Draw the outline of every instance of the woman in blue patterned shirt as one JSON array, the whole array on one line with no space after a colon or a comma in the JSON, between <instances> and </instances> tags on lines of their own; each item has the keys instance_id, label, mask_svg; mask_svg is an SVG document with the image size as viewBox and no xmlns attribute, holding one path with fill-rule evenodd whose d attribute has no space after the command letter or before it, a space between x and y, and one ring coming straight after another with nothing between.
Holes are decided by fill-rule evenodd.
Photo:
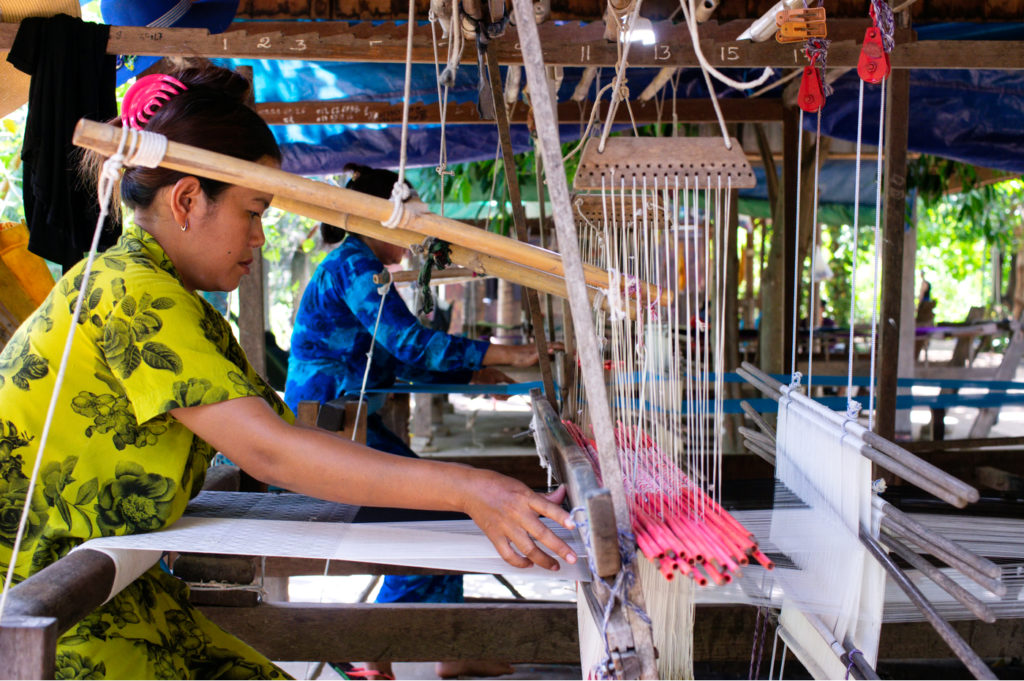
<instances>
[{"instance_id":1,"label":"woman in blue patterned shirt","mask_svg":"<svg viewBox=\"0 0 1024 681\"><path fill-rule=\"evenodd\" d=\"M284 401L295 411L299 401L312 400L322 403L347 395L359 396L379 310L380 318L367 381L367 388L388 388L398 379L418 383L455 384L509 382L508 376L488 365L531 366L537 362L537 352L534 346L497 345L433 330L421 324L392 286L382 297L373 276L402 260L406 249L376 239L360 237L325 223L319 227L325 244L340 243L321 263L303 293L293 328ZM376 602L462 602L462 576L386 576ZM373 448L405 456L416 456L408 446L385 426L377 411L384 402L384 393L370 393L366 443ZM355 174L346 187L387 199L398 177L395 172L350 165ZM438 672L447 677L453 672L443 667ZM493 673L507 673L506 664Z\"/></svg>"}]
</instances>

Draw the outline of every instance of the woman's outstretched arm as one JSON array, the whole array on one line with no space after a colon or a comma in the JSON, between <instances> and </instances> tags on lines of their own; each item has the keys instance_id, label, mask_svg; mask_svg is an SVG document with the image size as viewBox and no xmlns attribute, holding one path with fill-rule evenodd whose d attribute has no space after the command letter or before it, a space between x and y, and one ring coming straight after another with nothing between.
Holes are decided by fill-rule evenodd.
<instances>
[{"instance_id":1,"label":"woman's outstretched arm","mask_svg":"<svg viewBox=\"0 0 1024 681\"><path fill-rule=\"evenodd\" d=\"M538 542L568 562L574 564L576 557L571 548L546 527L537 516L543 515L571 529L572 523L568 513L554 501L536 493L514 479L492 472L456 464L403 457L380 452L325 431L287 424L259 397L243 397L213 404L172 410L171 415L256 478L280 487L327 500L360 505L465 512L482 528L502 558L515 567L527 567L533 564L549 569L557 569L558 563L538 546Z\"/></svg>"}]
</instances>

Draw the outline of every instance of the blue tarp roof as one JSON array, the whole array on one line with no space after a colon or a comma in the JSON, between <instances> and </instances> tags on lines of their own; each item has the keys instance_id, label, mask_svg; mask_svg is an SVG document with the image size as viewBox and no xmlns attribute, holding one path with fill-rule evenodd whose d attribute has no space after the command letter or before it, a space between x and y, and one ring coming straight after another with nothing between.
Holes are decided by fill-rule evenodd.
<instances>
[{"instance_id":1,"label":"blue tarp roof","mask_svg":"<svg viewBox=\"0 0 1024 681\"><path fill-rule=\"evenodd\" d=\"M908 149L1014 172L1024 172L1024 71L912 70L911 75L911 121ZM239 60L233 63L253 66L257 101L303 101L347 99L401 103L405 65ZM287 170L309 175L338 173L349 161L390 168L399 165L400 126L274 125L274 132L283 148ZM859 82L853 70L834 83L835 92L828 100L822 115L822 132L837 138L855 140ZM492 125L449 125L446 134L449 164L494 158L498 134ZM1024 24L947 24L915 27L919 40L950 39L1024 40ZM440 152L440 127L435 125L411 126L408 157L410 166L436 165ZM416 65L413 72L412 100L427 102L438 101L434 65ZM475 101L477 94L477 67L466 63L459 70L456 84L449 94L450 101ZM865 87L865 114L864 143L874 145L877 139L879 86ZM698 69L684 70L677 96L685 99L707 96L702 77ZM657 70L633 68L627 74L630 91L638 94ZM563 101L570 96L583 70L567 67L558 98ZM513 145L518 153L531 147L525 125L512 127ZM578 139L582 129L576 121L561 126L563 140ZM742 93L719 88L719 97L744 97ZM823 201L846 201L838 195L823 194ZM613 77L613 69L603 69L603 83ZM805 127L814 129L814 116L806 116Z\"/></svg>"}]
</instances>

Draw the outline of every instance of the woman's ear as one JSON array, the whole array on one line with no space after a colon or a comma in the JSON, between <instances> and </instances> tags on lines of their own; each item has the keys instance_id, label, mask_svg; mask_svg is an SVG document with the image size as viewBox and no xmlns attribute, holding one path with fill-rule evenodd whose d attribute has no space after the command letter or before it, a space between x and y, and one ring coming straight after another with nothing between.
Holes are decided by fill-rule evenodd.
<instances>
[{"instance_id":1,"label":"woman's ear","mask_svg":"<svg viewBox=\"0 0 1024 681\"><path fill-rule=\"evenodd\" d=\"M202 196L201 186L197 178L193 176L185 176L180 179L172 186L169 194L171 213L176 223L180 225L186 224L190 213Z\"/></svg>"}]
</instances>

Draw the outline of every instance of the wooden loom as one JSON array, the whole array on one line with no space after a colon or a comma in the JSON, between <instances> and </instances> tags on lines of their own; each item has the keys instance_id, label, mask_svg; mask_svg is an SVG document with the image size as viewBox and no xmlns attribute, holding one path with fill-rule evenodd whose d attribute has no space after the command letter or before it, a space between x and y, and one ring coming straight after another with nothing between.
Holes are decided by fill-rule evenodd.
<instances>
[{"instance_id":1,"label":"wooden loom","mask_svg":"<svg viewBox=\"0 0 1024 681\"><path fill-rule=\"evenodd\" d=\"M471 267L477 271L491 271L496 272L507 261L501 258L488 259L486 255L470 252L464 254ZM333 209L326 209L316 206L306 206L307 210L311 211L310 216L319 219L338 220L341 216ZM557 279L549 279L544 277L545 272L541 272L541 276L529 283L541 290L547 290L538 282L543 281L550 285L554 293L565 293ZM523 281L528 273L513 267L515 274L505 273L505 277L514 281ZM421 238L419 234L401 236L408 241L402 245L418 242ZM592 301L596 295L596 290L595 286L589 286L587 292L588 296ZM356 224L361 220L353 218L349 226L355 230ZM371 222L365 226L368 230L376 226ZM392 233L392 239L398 239L398 233ZM381 232L375 235L381 239L385 234ZM602 284L598 284L597 288L604 288ZM514 276L523 277L515 280ZM281 204L284 208L288 204ZM470 259L477 258L475 262ZM490 267L496 269L486 269Z\"/></svg>"}]
</instances>

